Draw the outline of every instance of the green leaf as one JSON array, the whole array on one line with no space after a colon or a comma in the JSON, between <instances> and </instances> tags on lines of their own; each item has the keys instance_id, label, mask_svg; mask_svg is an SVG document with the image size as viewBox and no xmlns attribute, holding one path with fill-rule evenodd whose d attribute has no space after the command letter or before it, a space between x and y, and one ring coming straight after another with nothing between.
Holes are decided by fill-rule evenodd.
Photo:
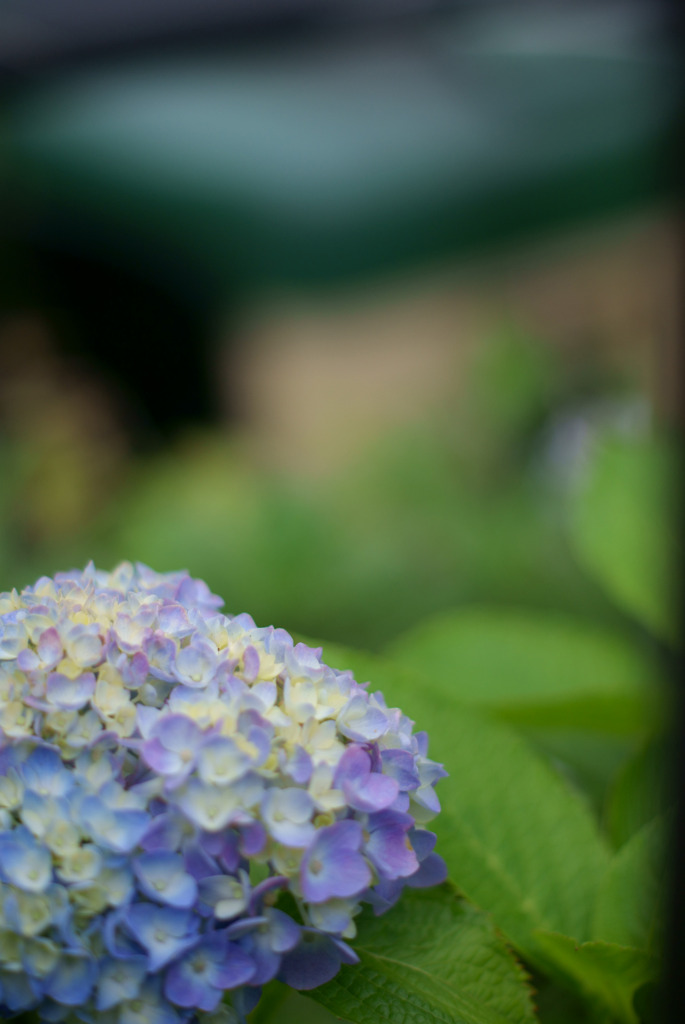
<instances>
[{"instance_id":1,"label":"green leaf","mask_svg":"<svg viewBox=\"0 0 685 1024\"><path fill-rule=\"evenodd\" d=\"M580 728L621 734L644 730L647 721L656 716L660 696L659 673L653 661L624 636L563 615L549 613L485 609L465 609L444 613L423 622L393 644L387 653L402 666L430 680L441 692L489 709L511 722L532 727Z\"/></svg>"},{"instance_id":2,"label":"green leaf","mask_svg":"<svg viewBox=\"0 0 685 1024\"><path fill-rule=\"evenodd\" d=\"M334 1024L341 1019L331 1013L322 1005L278 981L272 981L265 986L257 1006L247 1017L249 1024Z\"/></svg>"},{"instance_id":3,"label":"green leaf","mask_svg":"<svg viewBox=\"0 0 685 1024\"><path fill-rule=\"evenodd\" d=\"M678 561L675 534L675 487L676 475L671 454L664 444L649 440L632 440L606 435L596 442L587 478L573 500L571 514L571 533L579 559L619 605L664 639L674 640L676 636L675 565Z\"/></svg>"},{"instance_id":4,"label":"green leaf","mask_svg":"<svg viewBox=\"0 0 685 1024\"><path fill-rule=\"evenodd\" d=\"M618 770L635 751L636 743L635 737L594 733L587 730L537 729L522 726L519 731L528 741L569 784L579 792L589 804L596 819L600 821L605 810L608 791L616 776Z\"/></svg>"},{"instance_id":5,"label":"green leaf","mask_svg":"<svg viewBox=\"0 0 685 1024\"><path fill-rule=\"evenodd\" d=\"M411 951L412 966L440 973L441 978L481 1005L490 1006L513 1024L521 1024L535 1019L530 990L526 982L526 975L486 914L457 894L450 882L441 886L425 890L405 890L400 902L388 913L378 917L368 914L359 927L359 941L364 947L391 957L400 947Z\"/></svg>"},{"instance_id":6,"label":"green leaf","mask_svg":"<svg viewBox=\"0 0 685 1024\"><path fill-rule=\"evenodd\" d=\"M536 953L531 933L539 928L590 938L590 922L598 887L609 856L587 806L513 730L452 699L381 659L325 644L324 659L339 669L352 668L359 682L372 680L371 691L381 687L390 706L399 706L430 736L429 755L444 764L451 775L437 785L443 811L437 819L438 849L447 862L452 879L471 901L493 914L494 921L520 951L532 957Z\"/></svg>"},{"instance_id":7,"label":"green leaf","mask_svg":"<svg viewBox=\"0 0 685 1024\"><path fill-rule=\"evenodd\" d=\"M605 816L607 831L614 846L619 847L641 828L669 806L673 801L675 795L672 791L670 761L673 756L672 743L660 735L651 738L625 763L616 776L608 794Z\"/></svg>"},{"instance_id":8,"label":"green leaf","mask_svg":"<svg viewBox=\"0 0 685 1024\"><path fill-rule=\"evenodd\" d=\"M272 1019L280 1016L282 1007L289 993L289 988L280 982L273 980L263 987L257 1006L248 1015L249 1024L267 1024Z\"/></svg>"},{"instance_id":9,"label":"green leaf","mask_svg":"<svg viewBox=\"0 0 685 1024\"><path fill-rule=\"evenodd\" d=\"M436 890L405 892L398 905L380 919L367 912L360 921L358 936L353 945L361 961L359 965L344 967L335 979L310 993L311 997L355 1024L372 1024L384 1020L467 1024L531 1024L536 1020L525 974L496 932L487 916L456 895L451 886L445 885Z\"/></svg>"},{"instance_id":10,"label":"green leaf","mask_svg":"<svg viewBox=\"0 0 685 1024\"><path fill-rule=\"evenodd\" d=\"M577 992L572 992L566 984L561 984L544 974L534 973L532 980L536 995L536 1005L540 1024L614 1024L606 1008L597 1005L596 1001L589 1001Z\"/></svg>"},{"instance_id":11,"label":"green leaf","mask_svg":"<svg viewBox=\"0 0 685 1024\"><path fill-rule=\"evenodd\" d=\"M660 949L662 936L665 862L665 823L663 818L659 818L645 826L619 850L610 863L599 891L593 925L593 935L598 939L655 953Z\"/></svg>"},{"instance_id":12,"label":"green leaf","mask_svg":"<svg viewBox=\"0 0 685 1024\"><path fill-rule=\"evenodd\" d=\"M538 959L542 959L548 970L590 1001L597 1002L623 1024L638 1024L638 1018L633 1005L634 995L640 987L655 976L658 962L643 951L601 941L579 943L565 935L551 932L539 932L536 936L538 947Z\"/></svg>"}]
</instances>

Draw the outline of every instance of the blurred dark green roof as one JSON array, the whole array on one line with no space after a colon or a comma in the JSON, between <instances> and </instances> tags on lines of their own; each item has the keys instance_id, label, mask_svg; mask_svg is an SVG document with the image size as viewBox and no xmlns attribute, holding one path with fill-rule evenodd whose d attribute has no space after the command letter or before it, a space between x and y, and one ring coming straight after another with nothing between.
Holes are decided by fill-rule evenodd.
<instances>
[{"instance_id":1,"label":"blurred dark green roof","mask_svg":"<svg viewBox=\"0 0 685 1024\"><path fill-rule=\"evenodd\" d=\"M606 9L561 9L531 20L491 11L482 17L443 17L364 36L353 32L183 54L153 54L43 74L5 93L4 120L4 203L13 233L36 244L83 253L94 252L175 279L202 278L215 288L231 282L242 287L322 284L380 273L449 256L465 256L531 233L640 206L669 193L665 168L677 97L674 65L654 32L645 31L643 7L616 16Z\"/></svg>"}]
</instances>

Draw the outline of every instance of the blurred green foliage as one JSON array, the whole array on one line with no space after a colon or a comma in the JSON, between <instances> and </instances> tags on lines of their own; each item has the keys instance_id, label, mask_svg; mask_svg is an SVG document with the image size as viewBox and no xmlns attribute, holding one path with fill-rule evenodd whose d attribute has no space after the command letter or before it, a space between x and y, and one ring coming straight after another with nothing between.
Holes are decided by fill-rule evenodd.
<instances>
[{"instance_id":1,"label":"blurred green foliage","mask_svg":"<svg viewBox=\"0 0 685 1024\"><path fill-rule=\"evenodd\" d=\"M362 1024L378 1019L381 1006L400 1006L402 1019L519 1024L532 1018L527 988L489 1008L476 996L487 975L469 973L471 960L485 957L492 922L507 941L492 954L510 972L509 946L532 973L542 1023L637 1024L658 974L661 815L669 806L669 745L663 738L669 714L668 666L674 643L674 458L667 439L650 426L638 397L618 387L572 377L551 350L508 330L485 349L462 404L389 438L357 465L319 481L256 468L237 440L199 433L162 455L138 461L105 508L73 537L44 531L34 543L22 531L16 452L0 446L0 471L8 482L0 508L0 589L92 558L105 567L125 558L144 561L161 571L186 567L224 597L230 612L249 611L259 624L283 625L300 638L322 637L325 662L352 670L429 731L432 755L446 764L451 776L440 784L439 847L456 888L490 916L486 920L453 893L432 910L434 941L459 961L454 975L444 957L431 960L437 976L425 987L427 943L411 916L422 897L413 896L374 939L374 922L360 925L361 964L309 998L272 988L254 1016L255 1024L276 1020L326 1024L332 1010ZM458 1001L464 985L476 994L475 1003ZM378 945L388 944L384 967Z\"/></svg>"},{"instance_id":2,"label":"blurred green foliage","mask_svg":"<svg viewBox=\"0 0 685 1024\"><path fill-rule=\"evenodd\" d=\"M598 449L585 486L579 492L572 508L572 527L576 549L581 560L598 579L615 601L660 636L673 640L677 634L677 607L673 566L678 556L677 541L673 511L676 506L676 483L672 455L664 443L644 438L628 446L616 438L610 438Z\"/></svg>"},{"instance_id":3,"label":"blurred green foliage","mask_svg":"<svg viewBox=\"0 0 685 1024\"><path fill-rule=\"evenodd\" d=\"M290 629L373 650L438 610L474 603L559 610L622 626L625 619L601 584L580 566L566 529L571 497L556 479L568 466L547 467L549 439L561 411L587 397L587 384L548 347L508 327L484 344L462 401L426 422L409 426L376 443L357 464L319 480L257 468L237 439L216 433L195 434L161 455L133 461L121 484L116 478L105 502L87 494L73 454L78 444L71 437L62 457L51 456L49 481L42 489L26 467L20 472L16 460L29 458L19 444L0 446L0 471L7 482L0 515L0 576L6 586L92 558L104 566L125 558L144 561L162 570L183 566L206 579L234 613L248 609L258 622L287 624ZM55 531L55 476L61 491L94 509L89 518L77 517L72 530ZM94 469L99 463L98 452L88 449L81 460Z\"/></svg>"}]
</instances>

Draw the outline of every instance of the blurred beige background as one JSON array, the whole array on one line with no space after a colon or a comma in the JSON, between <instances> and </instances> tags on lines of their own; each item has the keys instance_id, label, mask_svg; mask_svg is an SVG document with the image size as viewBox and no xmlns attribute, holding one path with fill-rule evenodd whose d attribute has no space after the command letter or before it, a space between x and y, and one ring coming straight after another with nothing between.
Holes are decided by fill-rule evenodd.
<instances>
[{"instance_id":1,"label":"blurred beige background","mask_svg":"<svg viewBox=\"0 0 685 1024\"><path fill-rule=\"evenodd\" d=\"M469 385L469 362L496 326L508 320L561 350L569 364L586 359L630 379L650 397L656 411L668 420L678 415L678 349L681 270L677 222L674 213L662 210L586 230L455 269L447 267L333 296L299 300L278 294L245 311L231 352L224 355L222 379L240 382L243 436L261 462L305 473L323 474L353 460L367 444L401 423L415 421L455 402Z\"/></svg>"}]
</instances>

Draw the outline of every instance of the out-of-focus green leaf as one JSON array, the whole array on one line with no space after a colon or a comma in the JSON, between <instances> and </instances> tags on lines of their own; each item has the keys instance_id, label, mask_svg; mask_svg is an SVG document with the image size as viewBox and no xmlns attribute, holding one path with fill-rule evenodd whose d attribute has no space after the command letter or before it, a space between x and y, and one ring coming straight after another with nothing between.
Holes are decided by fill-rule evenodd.
<instances>
[{"instance_id":1,"label":"out-of-focus green leaf","mask_svg":"<svg viewBox=\"0 0 685 1024\"><path fill-rule=\"evenodd\" d=\"M628 735L603 733L588 730L553 728L539 729L522 726L520 730L536 751L542 754L551 765L557 771L588 800L598 820L602 819L609 788L621 766L634 754L637 742L636 738Z\"/></svg>"},{"instance_id":2,"label":"out-of-focus green leaf","mask_svg":"<svg viewBox=\"0 0 685 1024\"><path fill-rule=\"evenodd\" d=\"M45 551L34 551L30 566L19 550L8 563L11 583L93 558L104 567L125 558L141 560L161 569L186 567L224 597L230 611L248 610L261 625L271 623L375 650L426 615L469 601L554 607L605 622L620 618L610 601L578 565L566 543L562 504L552 501L540 478L524 470L517 440L492 453L495 464L472 463L460 448L461 431L447 421L400 429L374 444L353 464L319 478L259 465L246 444L211 433L188 435L166 453L134 463L118 497L89 532L75 531Z\"/></svg>"},{"instance_id":3,"label":"out-of-focus green leaf","mask_svg":"<svg viewBox=\"0 0 685 1024\"><path fill-rule=\"evenodd\" d=\"M382 689L390 706L400 706L430 737L429 755L444 764L451 775L439 783L438 792L443 808L437 824L439 852L446 858L454 882L475 904L492 913L494 921L522 953L534 956L535 948L530 936L535 929L557 930L589 939L591 916L599 883L609 856L587 807L513 730L463 705L411 673L404 673L385 660L324 644L323 656L327 663L341 669L353 669L359 682L371 681L371 690Z\"/></svg>"},{"instance_id":4,"label":"out-of-focus green leaf","mask_svg":"<svg viewBox=\"0 0 685 1024\"><path fill-rule=\"evenodd\" d=\"M613 858L600 887L593 922L593 934L595 938L621 945L640 949L657 954L662 940L665 863L665 823L663 818L659 818L645 826L628 841Z\"/></svg>"},{"instance_id":5,"label":"out-of-focus green leaf","mask_svg":"<svg viewBox=\"0 0 685 1024\"><path fill-rule=\"evenodd\" d=\"M624 765L618 773L608 794L605 817L607 831L614 846L620 847L645 825L669 806L673 799L670 765L672 754L671 745L663 736L659 735L650 739Z\"/></svg>"},{"instance_id":6,"label":"out-of-focus green leaf","mask_svg":"<svg viewBox=\"0 0 685 1024\"><path fill-rule=\"evenodd\" d=\"M454 893L450 886L444 885L438 890L405 893L397 906L381 918L374 918L369 912L360 920L358 937L353 943L361 963L344 969L332 981L310 993L311 997L355 1024L374 1024L388 1017L388 1009L392 1006L393 1019L419 1023L424 1021L461 1024L531 1024L536 1019L525 975L486 916Z\"/></svg>"},{"instance_id":7,"label":"out-of-focus green leaf","mask_svg":"<svg viewBox=\"0 0 685 1024\"><path fill-rule=\"evenodd\" d=\"M596 441L584 486L580 487L572 504L571 533L579 558L619 604L662 638L673 641L676 636L675 566L678 562L675 524L676 514L674 461L665 446L650 440L631 440L607 435Z\"/></svg>"},{"instance_id":8,"label":"out-of-focus green leaf","mask_svg":"<svg viewBox=\"0 0 685 1024\"><path fill-rule=\"evenodd\" d=\"M540 931L535 935L538 946L538 957L542 959L549 971L571 986L590 1002L599 1003L616 1020L624 1024L639 1024L633 1003L635 993L643 985L656 976L658 962L644 951L601 941L592 941L580 943L564 934Z\"/></svg>"},{"instance_id":9,"label":"out-of-focus green leaf","mask_svg":"<svg viewBox=\"0 0 685 1024\"><path fill-rule=\"evenodd\" d=\"M554 614L484 609L468 609L444 613L422 623L390 645L389 654L398 663L429 679L439 691L491 709L513 723L542 728L556 726L566 730L576 728L615 733L642 731L649 720L656 718L661 688L658 669L651 658L622 635L567 617Z\"/></svg>"},{"instance_id":10,"label":"out-of-focus green leaf","mask_svg":"<svg viewBox=\"0 0 685 1024\"><path fill-rule=\"evenodd\" d=\"M234 448L217 438L191 437L178 450L139 468L139 475L119 507L107 541L109 562L120 559L139 560L163 570L184 567L207 581L214 591L222 595L231 614L247 610L261 624L284 625L292 629L310 621L318 622L322 604L321 593L334 595L330 613L335 615L335 582L344 578L339 538L321 514L312 496L284 486L276 476L258 472Z\"/></svg>"}]
</instances>

